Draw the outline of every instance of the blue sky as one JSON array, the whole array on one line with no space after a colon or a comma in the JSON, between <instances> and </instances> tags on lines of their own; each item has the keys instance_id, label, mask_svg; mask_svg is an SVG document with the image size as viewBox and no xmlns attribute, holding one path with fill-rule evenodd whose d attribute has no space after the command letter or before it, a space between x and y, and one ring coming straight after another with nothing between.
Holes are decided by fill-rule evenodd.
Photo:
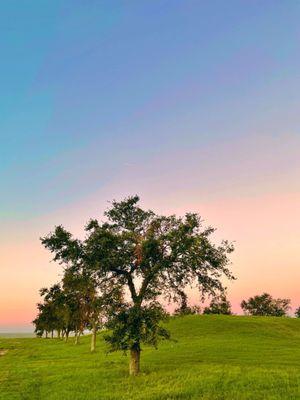
<instances>
[{"instance_id":1,"label":"blue sky","mask_svg":"<svg viewBox=\"0 0 300 400\"><path fill-rule=\"evenodd\" d=\"M2 189L1 202L1 218L25 217L64 205L94 188L99 189L126 165L134 162L140 165L158 151L180 151L181 147L199 148L208 141L231 140L256 131L263 126L266 134L280 134L283 127L292 131L298 128L299 56L299 27L300 3L292 1L229 1L44 1L10 1L1 3L1 91L0 98L2 143L0 157Z\"/></svg>"}]
</instances>

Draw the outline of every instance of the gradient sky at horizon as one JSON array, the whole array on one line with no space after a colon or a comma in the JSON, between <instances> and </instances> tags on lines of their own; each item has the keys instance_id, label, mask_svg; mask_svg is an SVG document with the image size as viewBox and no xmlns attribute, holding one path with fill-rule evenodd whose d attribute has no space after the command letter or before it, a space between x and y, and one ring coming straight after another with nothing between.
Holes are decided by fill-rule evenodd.
<instances>
[{"instance_id":1,"label":"gradient sky at horizon","mask_svg":"<svg viewBox=\"0 0 300 400\"><path fill-rule=\"evenodd\" d=\"M196 1L164 0L98 1L60 0L23 1L12 0L0 3L1 51L0 76L0 180L0 331L31 329L30 321L34 318L39 288L59 280L60 268L50 263L50 255L40 246L39 239L60 223L80 235L83 224L91 217L100 217L108 205L107 201L138 193L144 206L160 213L199 212L207 223L218 228L216 239L224 238L235 241L232 269L238 279L229 286L229 297L237 313L242 298L265 291L277 296L291 298L293 309L300 304L300 96L300 3L295 1ZM190 301L197 302L196 293L192 293Z\"/></svg>"}]
</instances>

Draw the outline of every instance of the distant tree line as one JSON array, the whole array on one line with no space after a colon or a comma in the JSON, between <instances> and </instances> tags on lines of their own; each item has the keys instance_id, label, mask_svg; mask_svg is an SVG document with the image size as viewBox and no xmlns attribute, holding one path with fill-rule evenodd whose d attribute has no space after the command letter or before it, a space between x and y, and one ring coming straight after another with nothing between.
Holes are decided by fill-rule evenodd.
<instances>
[{"instance_id":1,"label":"distant tree line","mask_svg":"<svg viewBox=\"0 0 300 400\"><path fill-rule=\"evenodd\" d=\"M258 316L270 316L279 317L288 316L288 312L290 311L290 299L273 298L269 293L263 293L262 295L258 295L251 297L247 300L243 300L241 303L241 307L245 315ZM196 306L190 307L187 303L183 303L182 307L176 309L174 314L177 315L200 314L213 314L232 315L231 305L224 292L211 300L209 306L205 307L202 312L200 307ZM295 310L295 317L300 318L300 307Z\"/></svg>"},{"instance_id":2,"label":"distant tree line","mask_svg":"<svg viewBox=\"0 0 300 400\"><path fill-rule=\"evenodd\" d=\"M53 338L55 330L58 338L63 338L67 343L70 332L74 333L75 339L75 344L79 344L79 339L85 330L89 330L92 332L91 341L91 352L95 351L96 345L96 336L97 332L104 327L110 313L112 313L121 305L122 295L119 286L110 286L104 282L98 282L94 277L90 276L83 271L74 270L70 268L64 272L64 276L61 282L49 288L43 288L39 291L43 301L37 305L38 309L38 314L36 318L33 322L35 326L35 333L40 337L49 335Z\"/></svg>"},{"instance_id":3,"label":"distant tree line","mask_svg":"<svg viewBox=\"0 0 300 400\"><path fill-rule=\"evenodd\" d=\"M175 316L179 316L195 314L207 314L232 315L231 305L226 296L225 292L214 296L211 301L209 305L202 310L200 306L189 306L186 298L184 300L179 308L175 309L174 314Z\"/></svg>"}]
</instances>

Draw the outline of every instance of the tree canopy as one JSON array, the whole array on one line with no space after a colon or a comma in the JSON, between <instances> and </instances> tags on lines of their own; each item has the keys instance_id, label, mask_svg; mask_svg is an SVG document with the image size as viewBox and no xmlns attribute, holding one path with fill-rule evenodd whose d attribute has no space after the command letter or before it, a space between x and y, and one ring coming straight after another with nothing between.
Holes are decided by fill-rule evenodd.
<instances>
[{"instance_id":1,"label":"tree canopy","mask_svg":"<svg viewBox=\"0 0 300 400\"><path fill-rule=\"evenodd\" d=\"M217 314L230 315L232 314L231 309L231 305L227 298L226 297L225 293L220 294L220 295L213 298L210 303L209 306L205 307L203 311L204 314Z\"/></svg>"},{"instance_id":2,"label":"tree canopy","mask_svg":"<svg viewBox=\"0 0 300 400\"><path fill-rule=\"evenodd\" d=\"M263 295L258 295L251 297L247 300L242 300L241 307L246 314L261 316L285 316L290 308L290 300L288 299L273 298L270 294L266 293L261 294Z\"/></svg>"}]
</instances>

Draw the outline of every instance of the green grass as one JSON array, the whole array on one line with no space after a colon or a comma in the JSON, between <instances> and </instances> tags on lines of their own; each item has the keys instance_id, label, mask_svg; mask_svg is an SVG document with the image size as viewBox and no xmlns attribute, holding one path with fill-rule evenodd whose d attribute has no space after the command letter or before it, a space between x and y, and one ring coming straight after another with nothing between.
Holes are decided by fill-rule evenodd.
<instances>
[{"instance_id":1,"label":"green grass","mask_svg":"<svg viewBox=\"0 0 300 400\"><path fill-rule=\"evenodd\" d=\"M101 339L98 340L98 350L94 355L89 352L89 336L82 338L80 345L75 346L72 339L66 344L59 340L28 338L8 339L0 338L0 349L8 349L7 353L0 357L0 399L61 400L146 399L157 400L178 399L241 400L248 399L255 400L300 399L300 319L226 316L191 316L187 317L171 319L168 325L173 337L176 341L163 342L158 349L145 348L142 353L142 374L136 378L128 376L128 358L120 353L105 354L105 347Z\"/></svg>"}]
</instances>

